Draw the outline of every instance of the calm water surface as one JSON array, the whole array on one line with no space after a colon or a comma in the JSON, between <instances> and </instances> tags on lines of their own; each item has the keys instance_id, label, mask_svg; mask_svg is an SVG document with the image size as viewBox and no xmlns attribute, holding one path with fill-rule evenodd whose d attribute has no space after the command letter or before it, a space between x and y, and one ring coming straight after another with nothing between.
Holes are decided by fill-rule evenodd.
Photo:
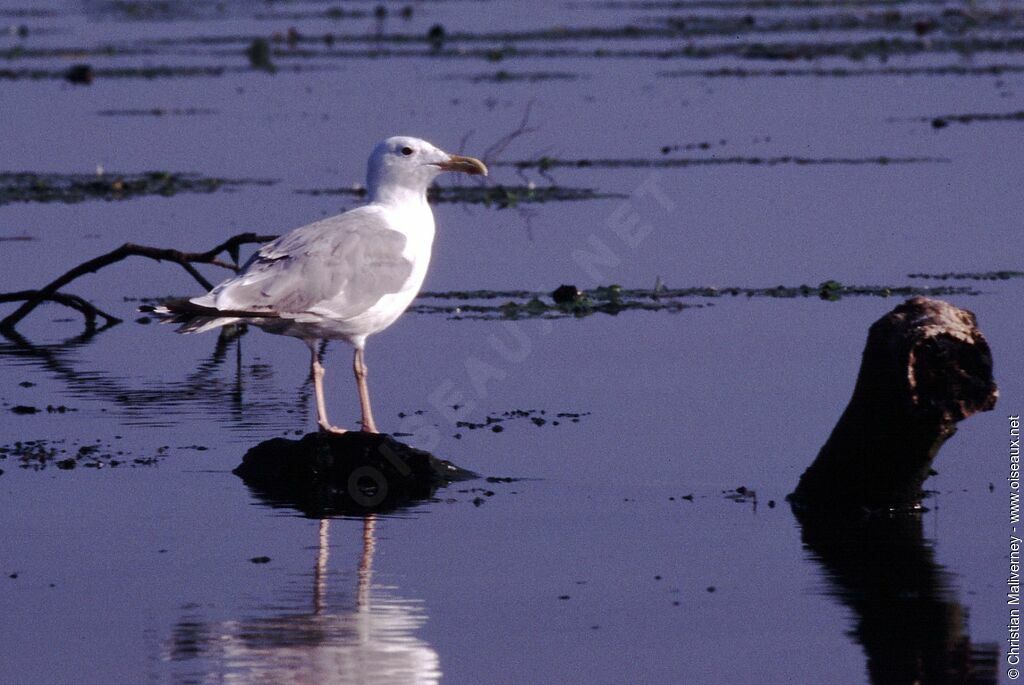
<instances>
[{"instance_id":1,"label":"calm water surface","mask_svg":"<svg viewBox=\"0 0 1024 685\"><path fill-rule=\"evenodd\" d=\"M299 343L254 332L226 342L135 323L136 298L198 293L179 267L137 259L112 266L68 288L128 321L83 341L77 314L51 306L36 311L0 349L0 444L42 439L64 458L93 443L122 464L99 469L20 468L15 455L0 460L0 680L15 683L558 683L881 683L911 662L940 663L952 653L1005 651L1007 560L1007 418L1021 406L1020 280L956 282L981 292L946 298L975 312L994 354L1001 399L995 411L968 419L938 457L926 515L861 531L802 529L783 500L831 430L852 390L867 327L899 302L899 298L693 298L683 311L508 322L409 314L367 348L377 417L381 427L483 475L521 478L509 484L470 480L396 515L322 522L264 504L231 473L246 450L264 440L314 430L305 352ZM1019 120L930 125L935 116L1019 111L1024 87L1019 45L964 54L942 49L943 40L1019 39L1024 31L1013 3L974 2L975 11L1007 8L1005 19L958 30L936 2L761 8L755 3L524 3L464 2L391 3L382 21L371 3L25 3L0 1L1 79L0 171L60 174L190 172L209 177L274 180L274 185L111 201L0 204L0 291L31 287L125 241L201 251L240 231L275 233L355 205L357 197L296 191L347 188L361 181L373 143L396 132L422 136L446 148L481 156L528 115L528 129L491 158L493 183L593 189L625 198L498 207L442 203L428 290L511 289L549 291L561 284L645 287L815 285L828 279L856 285L950 285L907 275L1020 269L1022 131ZM924 42L919 54L781 61L720 54L723 46L751 44L837 45L880 39ZM334 421L355 424L358 409L345 347L328 350L328 400ZM588 166L518 171L504 162L538 160L718 160L678 167ZM293 26L301 40L272 42L277 74L250 69L245 50L255 37L285 36ZM544 411L547 423L508 419L500 433L456 427L450 405L462 405L457 418L477 422L515 410ZM872 75L687 75L723 69L876 70ZM488 33L641 26L638 35L492 35ZM768 23L834 15L862 19L841 31ZM60 75L75 62L93 65L93 85L71 85ZM153 67L214 69L203 76L143 77ZM757 30L697 30L751 13ZM910 19L882 29L862 20L894 8ZM625 242L614 228L635 218L650 231ZM450 37L436 52L420 39L436 24ZM911 24L930 18L947 22L918 39ZM17 414L15 406L64 406L74 411ZM709 49L710 56L656 55L688 46ZM675 17L692 33L653 34ZM725 497L742 485L757 497Z\"/></svg>"}]
</instances>

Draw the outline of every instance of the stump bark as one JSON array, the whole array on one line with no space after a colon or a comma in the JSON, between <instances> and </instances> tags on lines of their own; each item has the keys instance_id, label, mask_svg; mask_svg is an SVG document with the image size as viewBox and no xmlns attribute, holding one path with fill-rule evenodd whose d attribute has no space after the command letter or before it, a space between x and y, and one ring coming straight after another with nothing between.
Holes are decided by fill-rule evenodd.
<instances>
[{"instance_id":1,"label":"stump bark","mask_svg":"<svg viewBox=\"0 0 1024 685\"><path fill-rule=\"evenodd\" d=\"M797 505L835 510L854 508L871 510L915 507L923 496L922 486L930 472L932 462L944 442L956 432L956 423L978 412L993 409L998 393L993 377L991 351L972 313L942 301L915 296L871 325L855 389L848 405L816 459L804 473L790 498Z\"/></svg>"}]
</instances>

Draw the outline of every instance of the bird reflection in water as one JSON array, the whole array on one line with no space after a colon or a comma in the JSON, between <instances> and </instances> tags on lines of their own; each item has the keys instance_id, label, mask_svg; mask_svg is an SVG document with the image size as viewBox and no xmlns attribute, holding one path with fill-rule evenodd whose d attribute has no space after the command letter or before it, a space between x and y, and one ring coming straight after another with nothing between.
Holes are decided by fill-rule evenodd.
<instances>
[{"instance_id":1,"label":"bird reflection in water","mask_svg":"<svg viewBox=\"0 0 1024 685\"><path fill-rule=\"evenodd\" d=\"M327 684L424 685L441 682L439 655L431 646L414 635L427 619L421 603L392 596L389 588L373 584L373 559L375 550L376 516L370 513L362 521L362 552L356 577L356 592L344 608L333 605L329 589L329 519L319 520L317 552L312 577L311 606L302 611L291 611L267 617L214 623L185 619L175 627L169 654L170 661L199 662L200 670L188 669L198 682L301 684Z\"/></svg>"},{"instance_id":2,"label":"bird reflection in water","mask_svg":"<svg viewBox=\"0 0 1024 685\"><path fill-rule=\"evenodd\" d=\"M851 633L866 653L868 674L873 685L980 685L997 683L998 646L994 644L972 644L967 629L967 609L959 602L950 586L949 573L935 561L931 543L924 538L921 514L877 514L851 520L795 510L802 529L802 539L812 558L823 567L829 579L829 592L855 613L855 625Z\"/></svg>"},{"instance_id":3,"label":"bird reflection in water","mask_svg":"<svg viewBox=\"0 0 1024 685\"><path fill-rule=\"evenodd\" d=\"M98 363L88 347L97 340L97 330L56 343L36 343L14 332L0 332L0 365L34 366L62 383L69 398L103 401L123 415L126 424L153 427L171 426L175 423L174 417L221 417L233 428L251 435L254 430L264 429L272 433L294 428L295 416L307 416L311 407L310 394L311 380L308 376L295 391L282 391L276 384L272 366L243 362L242 341L247 329L242 326L226 330L217 338L209 355L196 361L195 367L184 375L172 374L165 378L155 378L147 372L140 373L125 364L121 357ZM290 410L283 413L282 406Z\"/></svg>"}]
</instances>

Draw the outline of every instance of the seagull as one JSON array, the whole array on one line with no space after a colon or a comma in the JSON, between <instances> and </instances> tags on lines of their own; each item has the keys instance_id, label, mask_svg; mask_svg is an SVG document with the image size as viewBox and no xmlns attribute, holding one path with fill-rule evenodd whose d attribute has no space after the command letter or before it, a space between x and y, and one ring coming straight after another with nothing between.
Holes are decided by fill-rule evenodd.
<instances>
[{"instance_id":1,"label":"seagull","mask_svg":"<svg viewBox=\"0 0 1024 685\"><path fill-rule=\"evenodd\" d=\"M379 143L369 157L367 175L368 204L295 229L260 248L235 276L222 282L204 295L166 304L153 310L167 321L181 324L179 333L198 333L238 322L247 322L271 333L299 338L309 346L318 424L323 432L346 433L329 422L324 399L324 370L318 354L319 341L344 340L354 347L353 369L359 393L363 431L378 433L370 405L364 350L368 337L387 328L404 312L420 290L427 271L436 226L427 199L427 189L440 173L448 171L487 176L487 166L476 158L446 153L428 142L414 137L394 136Z\"/></svg>"}]
</instances>

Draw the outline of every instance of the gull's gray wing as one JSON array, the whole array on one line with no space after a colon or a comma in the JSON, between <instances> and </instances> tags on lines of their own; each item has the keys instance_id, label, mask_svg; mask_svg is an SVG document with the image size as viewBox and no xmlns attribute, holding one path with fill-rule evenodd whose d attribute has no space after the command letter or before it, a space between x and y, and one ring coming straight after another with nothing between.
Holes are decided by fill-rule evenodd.
<instances>
[{"instance_id":1,"label":"gull's gray wing","mask_svg":"<svg viewBox=\"0 0 1024 685\"><path fill-rule=\"evenodd\" d=\"M247 263L239 275L220 284L207 295L192 299L193 303L226 311L264 314L301 321L326 316L344 320L366 311L385 295L399 292L411 274L414 265L401 255L407 242L404 234L389 227L382 210L375 207L362 207L296 229L261 248Z\"/></svg>"}]
</instances>

